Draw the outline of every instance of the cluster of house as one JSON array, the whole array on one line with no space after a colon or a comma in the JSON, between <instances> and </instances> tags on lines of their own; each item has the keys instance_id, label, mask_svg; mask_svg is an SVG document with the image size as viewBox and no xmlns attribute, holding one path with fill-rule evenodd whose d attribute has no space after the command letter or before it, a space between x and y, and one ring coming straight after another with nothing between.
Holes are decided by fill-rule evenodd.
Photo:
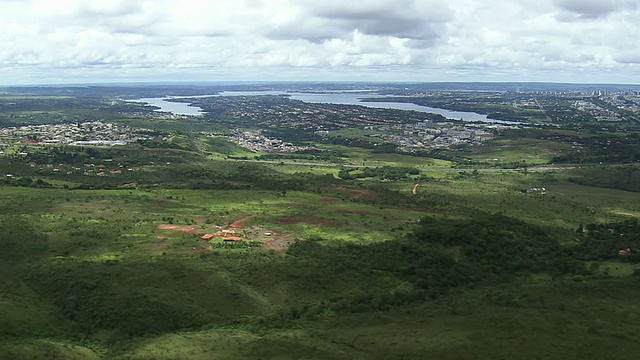
<instances>
[{"instance_id":1,"label":"cluster of house","mask_svg":"<svg viewBox=\"0 0 640 360\"><path fill-rule=\"evenodd\" d=\"M530 187L527 189L521 190L522 193L530 194L545 195L546 195L547 189L544 187Z\"/></svg>"},{"instance_id":2,"label":"cluster of house","mask_svg":"<svg viewBox=\"0 0 640 360\"><path fill-rule=\"evenodd\" d=\"M624 91L612 93L598 91L591 95L598 97L598 99L605 103L604 107L599 105L588 99L575 101L573 105L577 109L588 113L600 121L620 121L624 120L623 115L618 111L636 112L640 112L640 92L636 91Z\"/></svg>"},{"instance_id":3,"label":"cluster of house","mask_svg":"<svg viewBox=\"0 0 640 360\"><path fill-rule=\"evenodd\" d=\"M226 230L220 230L220 228L218 232L205 234L199 237L202 240L209 241L214 238L221 237L223 242L239 242L244 240L244 238L238 234L232 229Z\"/></svg>"},{"instance_id":4,"label":"cluster of house","mask_svg":"<svg viewBox=\"0 0 640 360\"><path fill-rule=\"evenodd\" d=\"M246 236L242 234L237 233L234 229L222 229L222 227L218 226L218 231L211 233L207 233L198 237L200 239L208 242L214 239L221 239L223 243L235 243L243 241L251 241L251 239ZM268 231L262 234L266 237L270 237L276 234L272 232Z\"/></svg>"},{"instance_id":5,"label":"cluster of house","mask_svg":"<svg viewBox=\"0 0 640 360\"><path fill-rule=\"evenodd\" d=\"M619 114L611 110L604 108L593 103L589 101L583 100L578 101L574 102L574 107L582 111L586 112L590 115L594 117L599 121L610 121L608 122L622 121L623 119Z\"/></svg>"},{"instance_id":6,"label":"cluster of house","mask_svg":"<svg viewBox=\"0 0 640 360\"><path fill-rule=\"evenodd\" d=\"M141 139L134 130L127 126L118 125L99 121L86 121L88 122L61 124L31 125L27 125L16 127L0 128L0 139L20 141L25 141L31 144L49 144L109 146L118 145L123 145L136 140Z\"/></svg>"},{"instance_id":7,"label":"cluster of house","mask_svg":"<svg viewBox=\"0 0 640 360\"><path fill-rule=\"evenodd\" d=\"M396 144L399 150L410 152L414 152L426 149L446 147L461 144L478 144L494 138L496 133L505 129L515 127L511 125L491 124L472 124L464 126L456 126L452 123L448 122L431 123L426 121L417 123L385 125L368 125L363 129L372 131L368 136L380 139L385 142ZM260 130L246 131L236 129L232 138L241 146L250 150L260 152L271 152L288 153L311 149L307 146L297 146L279 139L265 137ZM330 132L325 130L317 130L316 134L322 136L329 136Z\"/></svg>"},{"instance_id":8,"label":"cluster of house","mask_svg":"<svg viewBox=\"0 0 640 360\"><path fill-rule=\"evenodd\" d=\"M625 248L627 249L622 249L618 251L618 254L624 256L626 256L632 254L638 254L640 251L639 249L635 248Z\"/></svg>"},{"instance_id":9,"label":"cluster of house","mask_svg":"<svg viewBox=\"0 0 640 360\"><path fill-rule=\"evenodd\" d=\"M232 138L241 146L250 150L260 152L267 152L290 153L309 149L309 146L297 146L279 139L266 137L262 135L260 130L246 131L236 130Z\"/></svg>"},{"instance_id":10,"label":"cluster of house","mask_svg":"<svg viewBox=\"0 0 640 360\"><path fill-rule=\"evenodd\" d=\"M34 168L39 167L38 171L42 173L52 172L55 173L61 173L69 175L76 173L81 173L86 176L97 176L102 177L110 175L121 175L125 171L136 171L132 168L127 168L122 164L118 163L108 166L104 164L100 164L86 163L81 167L65 164L60 164L56 165L52 164L46 164L38 165L34 160L27 163L27 167ZM106 164L113 160L107 159Z\"/></svg>"},{"instance_id":11,"label":"cluster of house","mask_svg":"<svg viewBox=\"0 0 640 360\"><path fill-rule=\"evenodd\" d=\"M452 123L448 122L440 122L436 123L426 122L420 122L411 124L380 125L366 126L363 129L374 131L368 136L383 139L388 142L398 145L398 149L407 152L414 152L426 149L437 148L466 143L471 144L478 144L491 139L495 137L495 133L510 126L497 124L456 126Z\"/></svg>"},{"instance_id":12,"label":"cluster of house","mask_svg":"<svg viewBox=\"0 0 640 360\"><path fill-rule=\"evenodd\" d=\"M635 112L640 112L640 92L636 91L626 91L617 93L610 94L606 94L601 97L601 99L611 105L623 110Z\"/></svg>"}]
</instances>

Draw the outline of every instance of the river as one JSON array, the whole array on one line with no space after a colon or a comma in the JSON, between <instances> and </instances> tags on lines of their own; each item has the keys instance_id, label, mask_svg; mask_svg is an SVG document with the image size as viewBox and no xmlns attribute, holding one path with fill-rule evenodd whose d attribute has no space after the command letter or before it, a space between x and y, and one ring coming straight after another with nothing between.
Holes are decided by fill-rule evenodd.
<instances>
[{"instance_id":1,"label":"river","mask_svg":"<svg viewBox=\"0 0 640 360\"><path fill-rule=\"evenodd\" d=\"M348 105L356 105L377 108L408 110L439 114L449 119L460 120L474 122L515 123L513 122L503 121L488 119L486 115L471 112L455 111L418 105L412 103L392 102L362 102L361 98L381 98L385 96L372 94L370 95L365 92L353 93L348 92L332 93L302 93L275 91L224 91L217 95L190 96L194 97L225 96L246 96L269 95L287 95L296 100L313 103L324 103ZM169 112L180 115L193 115L198 116L203 114L202 109L196 106L192 106L187 103L181 103L166 101L166 99L174 98L169 96L162 98L145 98L132 100L138 102L144 102L160 108L156 111Z\"/></svg>"}]
</instances>

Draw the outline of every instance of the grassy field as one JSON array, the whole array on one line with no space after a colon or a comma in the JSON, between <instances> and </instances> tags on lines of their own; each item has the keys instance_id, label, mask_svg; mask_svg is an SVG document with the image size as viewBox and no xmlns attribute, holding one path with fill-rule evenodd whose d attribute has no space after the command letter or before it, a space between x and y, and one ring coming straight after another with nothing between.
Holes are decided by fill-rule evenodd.
<instances>
[{"instance_id":1,"label":"grassy field","mask_svg":"<svg viewBox=\"0 0 640 360\"><path fill-rule=\"evenodd\" d=\"M310 322L300 319L293 327L266 329L248 324L235 326L217 326L202 330L176 333L128 342L116 351L67 344L51 341L27 341L11 345L5 352L18 358L77 359L98 359L100 355L115 359L245 359L266 358L289 359L401 359L414 358L465 359L582 359L587 358L634 359L639 347L633 340L638 328L634 316L638 311L637 305L625 301L629 291L636 293L637 280L623 279L619 280L599 280L589 284L574 281L556 284L526 285L475 289L459 295L453 295L444 300L393 311L344 315L339 317L328 317Z\"/></svg>"},{"instance_id":2,"label":"grassy field","mask_svg":"<svg viewBox=\"0 0 640 360\"><path fill-rule=\"evenodd\" d=\"M376 153L369 149L356 148L337 145L315 144L320 149L331 151L336 151L345 154L345 162L352 165L365 166L383 166L387 165L400 166L435 167L450 167L451 163L449 161L424 157L420 157L408 155L387 153Z\"/></svg>"},{"instance_id":3,"label":"grassy field","mask_svg":"<svg viewBox=\"0 0 640 360\"><path fill-rule=\"evenodd\" d=\"M74 190L59 188L30 188L7 186L0 189L3 225L8 233L18 226L21 240L4 251L16 263L2 266L4 291L0 303L6 347L3 357L42 358L207 358L214 354L220 358L296 358L306 353L311 358L401 358L415 354L428 357L462 358L471 353L487 359L497 345L505 348L499 359L537 350L544 342L551 347L538 355L539 359L584 354L603 333L621 337L631 330L614 326L615 320L602 320L613 305L595 311L594 321L579 320L579 304L562 309L560 304L577 300L575 294L561 292L551 305L518 305L524 289L515 287L498 296L490 286L470 293L452 294L434 303L414 304L410 308L339 315L321 314L319 323L299 319L277 328L250 320L296 307L296 300L312 305L327 296L345 296L354 285L375 281L358 276L320 285L317 289L305 287L307 277L291 278L280 254L291 242L320 237L328 247L338 243L371 244L392 241L409 233L419 218L471 219L481 212L499 212L551 230L563 241L569 241L579 224L620 221L636 215L639 194L615 189L597 189L566 181L562 171L493 173L454 172L446 170L436 176L430 171L418 190L422 200L410 193L415 182L410 180L381 183L370 178L321 187L320 191L228 190L173 189L157 187L117 190ZM266 243L276 238L263 235L268 232L287 239L270 255L267 249L219 248L197 236L233 225L238 220L236 232ZM149 325L158 327L156 335L117 341L128 331L134 334L141 330L113 325L125 318L155 317L158 312L174 314L165 322ZM637 266L611 261L600 264L601 275L628 279ZM399 280L376 278L378 285L403 288ZM521 193L530 186L546 186L547 195ZM95 305L66 305L69 294ZM135 299L148 308L134 306L132 314L121 310ZM274 171L289 174L295 172L285 166L273 165ZM531 298L549 290L526 288ZM590 304L597 292L585 294L585 303ZM206 328L177 334L172 329ZM276 286L279 272L287 281ZM540 336L559 331L564 337ZM416 321L416 313L424 312L424 321ZM540 285L556 289L556 281ZM536 316L536 311L546 311L545 317ZM627 306L623 297L616 306ZM100 321L102 311L111 315Z\"/></svg>"},{"instance_id":4,"label":"grassy field","mask_svg":"<svg viewBox=\"0 0 640 360\"><path fill-rule=\"evenodd\" d=\"M525 138L499 138L488 142L482 146L466 155L468 158L477 163L490 164L492 163L497 165L504 164L522 163L530 166L535 165L547 164L555 157L566 151L571 149L571 145L555 140L549 140Z\"/></svg>"}]
</instances>

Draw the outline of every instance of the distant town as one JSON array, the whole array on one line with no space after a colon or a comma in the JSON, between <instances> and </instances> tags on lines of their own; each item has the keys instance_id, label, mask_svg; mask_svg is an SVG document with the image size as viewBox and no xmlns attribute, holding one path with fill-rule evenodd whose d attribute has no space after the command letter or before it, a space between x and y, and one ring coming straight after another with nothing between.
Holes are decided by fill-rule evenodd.
<instances>
[{"instance_id":1,"label":"distant town","mask_svg":"<svg viewBox=\"0 0 640 360\"><path fill-rule=\"evenodd\" d=\"M93 146L106 146L123 145L143 138L138 133L128 126L120 125L98 121L88 121L80 123L48 124L42 125L27 125L16 127L0 128L0 139L4 141L21 141L32 144L49 144L70 145Z\"/></svg>"},{"instance_id":2,"label":"distant town","mask_svg":"<svg viewBox=\"0 0 640 360\"><path fill-rule=\"evenodd\" d=\"M635 124L639 121L640 103L640 92L636 90L550 90L521 89L516 87L510 91L498 92L488 89L474 91L446 90L434 91L390 86L370 87L362 85L363 94L378 94L374 101L401 102L461 111L473 111L493 119L487 122L449 119L441 115L425 112L341 104L306 102L284 95L183 97L170 100L176 102L183 102L202 109L202 116L181 115L168 112L157 112L157 108L128 100L110 100L109 107L125 116L150 121L164 120L189 121L218 124L231 130L226 132L200 131L204 137L224 137L246 149L258 153L293 153L315 148L314 142L373 148L380 146L392 146L394 151L406 153L419 153L466 144L475 146L494 138L504 130L543 126L578 128L608 124L615 126L630 121ZM145 140L171 142L172 132L154 131L114 123L99 118L57 121L53 124L21 125L0 127L0 146L15 143L39 145L113 146L135 143L144 144ZM247 88L248 91L267 90L333 94L339 94L340 90L325 84L316 87L290 88ZM202 92L216 93L210 89Z\"/></svg>"}]
</instances>

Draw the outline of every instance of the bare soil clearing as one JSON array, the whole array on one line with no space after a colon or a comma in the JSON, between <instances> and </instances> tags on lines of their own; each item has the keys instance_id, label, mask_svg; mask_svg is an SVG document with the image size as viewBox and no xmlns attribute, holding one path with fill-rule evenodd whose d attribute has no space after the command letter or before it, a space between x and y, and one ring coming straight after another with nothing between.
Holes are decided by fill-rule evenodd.
<instances>
[{"instance_id":1,"label":"bare soil clearing","mask_svg":"<svg viewBox=\"0 0 640 360\"><path fill-rule=\"evenodd\" d=\"M198 234L202 231L200 227L199 226L189 225L181 225L165 224L161 224L156 227L161 230L166 230L184 233L191 234Z\"/></svg>"},{"instance_id":2,"label":"bare soil clearing","mask_svg":"<svg viewBox=\"0 0 640 360\"><path fill-rule=\"evenodd\" d=\"M229 225L229 229L240 230L242 229L243 222L249 219L254 218L258 216L258 214L256 214L254 215L247 216L236 220L232 223Z\"/></svg>"},{"instance_id":3,"label":"bare soil clearing","mask_svg":"<svg viewBox=\"0 0 640 360\"><path fill-rule=\"evenodd\" d=\"M365 190L359 189L349 189L343 186L338 186L340 187L336 187L336 189L343 192L347 192L351 193L354 199L359 199L368 194L369 192Z\"/></svg>"}]
</instances>

